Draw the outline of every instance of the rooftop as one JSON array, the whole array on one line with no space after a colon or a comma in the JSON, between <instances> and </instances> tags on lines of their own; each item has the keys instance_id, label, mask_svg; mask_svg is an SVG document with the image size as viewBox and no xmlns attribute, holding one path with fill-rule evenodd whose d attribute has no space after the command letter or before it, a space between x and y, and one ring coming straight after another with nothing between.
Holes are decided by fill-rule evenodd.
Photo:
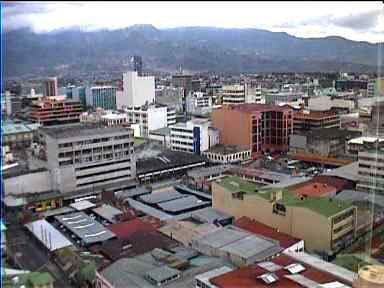
<instances>
[{"instance_id":1,"label":"rooftop","mask_svg":"<svg viewBox=\"0 0 384 288\"><path fill-rule=\"evenodd\" d=\"M139 197L140 200L146 203L151 204L157 204L185 197L185 195L178 192L174 190L169 190L171 191L165 191L154 193L143 195Z\"/></svg>"},{"instance_id":2,"label":"rooftop","mask_svg":"<svg viewBox=\"0 0 384 288\"><path fill-rule=\"evenodd\" d=\"M192 169L186 172L189 177L197 178L198 177L206 177L214 175L223 173L231 169L231 166L229 165L219 165L217 166L203 167Z\"/></svg>"},{"instance_id":3,"label":"rooftop","mask_svg":"<svg viewBox=\"0 0 384 288\"><path fill-rule=\"evenodd\" d=\"M287 206L292 206L303 207L309 209L326 217L332 216L344 210L352 207L351 203L347 201L342 201L334 199L330 200L330 198L326 197L306 197L301 199L286 189L272 188L265 188L257 189L256 185L250 182L245 181L238 177L234 176L229 176L231 177L226 177L216 182L219 185L223 187L227 190L232 193L239 192L243 192L261 197L265 199L270 200L272 196L271 193L276 193L281 191L282 195L282 199L278 200L283 204Z\"/></svg>"},{"instance_id":4,"label":"rooftop","mask_svg":"<svg viewBox=\"0 0 384 288\"><path fill-rule=\"evenodd\" d=\"M321 269L317 269L307 265L303 265L297 262L296 260L286 256L279 256L268 262L264 262L244 267L227 273L211 279L210 282L220 288L265 288L269 287L282 288L302 288L315 287L320 284L324 284L334 282L344 282L340 279L330 274L325 270ZM288 269L289 265L295 265L304 269L299 272L292 274ZM269 273L273 273L274 279L272 283L265 282L261 276L271 275ZM305 284L310 282L311 286Z\"/></svg>"},{"instance_id":5,"label":"rooftop","mask_svg":"<svg viewBox=\"0 0 384 288\"><path fill-rule=\"evenodd\" d=\"M5 135L21 133L31 133L36 130L37 130L38 126L33 126L28 124L20 123L6 122L2 125L1 130L2 128L2 134Z\"/></svg>"},{"instance_id":6,"label":"rooftop","mask_svg":"<svg viewBox=\"0 0 384 288\"><path fill-rule=\"evenodd\" d=\"M305 119L313 119L320 120L324 118L332 117L336 117L337 116L336 112L332 111L298 111L293 114L294 116L294 118Z\"/></svg>"},{"instance_id":7,"label":"rooftop","mask_svg":"<svg viewBox=\"0 0 384 288\"><path fill-rule=\"evenodd\" d=\"M250 104L246 103L248 104L228 105L224 105L221 109L233 110L241 112L250 113L262 112L275 111L284 112L282 111L287 111L291 110L289 107L283 106L264 104L253 104L255 103Z\"/></svg>"},{"instance_id":8,"label":"rooftop","mask_svg":"<svg viewBox=\"0 0 384 288\"><path fill-rule=\"evenodd\" d=\"M56 126L45 127L40 130L53 138L58 139L64 139L74 137L80 137L101 135L106 136L109 134L122 133L126 133L131 130L129 129L117 126L115 127L108 127L97 124L89 123L82 123L78 124L72 124Z\"/></svg>"},{"instance_id":9,"label":"rooftop","mask_svg":"<svg viewBox=\"0 0 384 288\"><path fill-rule=\"evenodd\" d=\"M232 145L218 144L203 152L206 153L216 153L224 155L232 154L247 151L251 150L250 149L249 147L244 147L237 145Z\"/></svg>"},{"instance_id":10,"label":"rooftop","mask_svg":"<svg viewBox=\"0 0 384 288\"><path fill-rule=\"evenodd\" d=\"M60 216L55 216L56 220L87 244L90 244L98 242L102 242L117 236L101 224L82 212L77 212Z\"/></svg>"},{"instance_id":11,"label":"rooftop","mask_svg":"<svg viewBox=\"0 0 384 288\"><path fill-rule=\"evenodd\" d=\"M149 135L150 134L151 134L163 136L169 136L171 131L172 130L168 127L165 127L155 130L150 131Z\"/></svg>"},{"instance_id":12,"label":"rooftop","mask_svg":"<svg viewBox=\"0 0 384 288\"><path fill-rule=\"evenodd\" d=\"M301 131L300 135L304 135L308 137L311 137L315 139L326 140L337 139L341 138L345 140L351 139L351 138L360 136L362 132L356 131L351 131L346 129L342 129L335 127L331 128L324 128L302 132Z\"/></svg>"},{"instance_id":13,"label":"rooftop","mask_svg":"<svg viewBox=\"0 0 384 288\"><path fill-rule=\"evenodd\" d=\"M103 204L103 205L96 208L92 209L93 213L97 214L98 215L104 219L109 221L113 223L114 222L116 221L116 217L123 214L124 213L120 210L112 206L107 204Z\"/></svg>"},{"instance_id":14,"label":"rooftop","mask_svg":"<svg viewBox=\"0 0 384 288\"><path fill-rule=\"evenodd\" d=\"M233 218L234 217L226 213L212 207L208 207L203 209L202 209L197 212L193 212L192 214L192 218L193 218L204 223L215 223L216 221L225 220L229 218Z\"/></svg>"},{"instance_id":15,"label":"rooftop","mask_svg":"<svg viewBox=\"0 0 384 288\"><path fill-rule=\"evenodd\" d=\"M335 194L337 190L335 187L326 183L314 182L311 181L306 183L300 184L295 187L290 187L289 190L298 196L307 195L305 196L316 197L320 197L327 196L331 194Z\"/></svg>"},{"instance_id":16,"label":"rooftop","mask_svg":"<svg viewBox=\"0 0 384 288\"><path fill-rule=\"evenodd\" d=\"M260 235L279 241L280 245L281 246L286 249L297 243L302 240L293 237L289 235L282 233L271 227L263 224L255 220L253 220L247 217L241 217L235 221L235 226L258 235Z\"/></svg>"},{"instance_id":17,"label":"rooftop","mask_svg":"<svg viewBox=\"0 0 384 288\"><path fill-rule=\"evenodd\" d=\"M158 204L159 207L165 211L172 213L175 213L184 211L205 206L210 205L211 201L203 201L199 199L195 196L191 195L192 196L188 196L168 201L164 202Z\"/></svg>"}]
</instances>

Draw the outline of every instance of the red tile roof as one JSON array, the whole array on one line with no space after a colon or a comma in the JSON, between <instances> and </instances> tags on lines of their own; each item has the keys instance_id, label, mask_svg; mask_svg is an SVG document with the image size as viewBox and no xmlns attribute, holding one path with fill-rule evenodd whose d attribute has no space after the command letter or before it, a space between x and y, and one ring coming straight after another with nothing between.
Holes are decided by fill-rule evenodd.
<instances>
[{"instance_id":1,"label":"red tile roof","mask_svg":"<svg viewBox=\"0 0 384 288\"><path fill-rule=\"evenodd\" d=\"M280 242L280 246L286 249L290 247L295 244L301 240L286 234L279 232L275 229L271 227L257 221L251 219L247 217L241 217L235 221L235 226L253 233L277 240Z\"/></svg>"},{"instance_id":2,"label":"red tile roof","mask_svg":"<svg viewBox=\"0 0 384 288\"><path fill-rule=\"evenodd\" d=\"M335 194L337 190L335 187L330 185L326 183L314 182L310 181L310 182L303 183L302 185L298 185L294 187L288 189L298 196L305 195L313 197L319 197L328 196L332 194Z\"/></svg>"},{"instance_id":3,"label":"red tile roof","mask_svg":"<svg viewBox=\"0 0 384 288\"><path fill-rule=\"evenodd\" d=\"M138 218L132 219L134 220L119 223L110 225L107 226L108 229L112 231L116 235L118 239L125 240L129 239L131 236L137 232L153 232L157 230L150 224L146 222L144 222Z\"/></svg>"},{"instance_id":4,"label":"red tile roof","mask_svg":"<svg viewBox=\"0 0 384 288\"><path fill-rule=\"evenodd\" d=\"M283 268L272 273L278 276L279 280L274 283L269 284L265 284L262 280L257 278L257 277L269 272L257 265L250 265L210 279L210 282L218 287L223 288L293 288L303 288L303 286L283 276L291 274ZM306 265L301 264L307 269L299 274L311 280L321 284L337 281L343 283L343 281L333 276L325 271L321 271ZM284 267L297 262L293 259L283 255L270 260L276 264Z\"/></svg>"}]
</instances>

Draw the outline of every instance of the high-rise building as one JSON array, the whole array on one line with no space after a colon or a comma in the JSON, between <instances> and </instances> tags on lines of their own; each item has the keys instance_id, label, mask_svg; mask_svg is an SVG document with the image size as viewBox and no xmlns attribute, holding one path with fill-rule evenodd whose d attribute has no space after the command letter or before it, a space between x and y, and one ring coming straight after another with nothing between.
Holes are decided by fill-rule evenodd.
<instances>
[{"instance_id":1,"label":"high-rise building","mask_svg":"<svg viewBox=\"0 0 384 288\"><path fill-rule=\"evenodd\" d=\"M81 106L80 102L72 99L65 99L65 96L58 96L54 97L45 97L41 100L33 102L32 105L32 110L29 117L32 122L40 123L44 126L67 124L80 122L80 115L83 111L82 104Z\"/></svg>"},{"instance_id":2,"label":"high-rise building","mask_svg":"<svg viewBox=\"0 0 384 288\"><path fill-rule=\"evenodd\" d=\"M96 86L87 90L86 100L87 104L87 106L91 106L95 109L98 108L102 108L107 110L110 109L114 110L117 106L116 105L116 87L108 86Z\"/></svg>"},{"instance_id":3,"label":"high-rise building","mask_svg":"<svg viewBox=\"0 0 384 288\"><path fill-rule=\"evenodd\" d=\"M384 78L377 78L379 79L374 79L369 81L367 85L367 96L369 97L373 97L384 96Z\"/></svg>"},{"instance_id":4,"label":"high-rise building","mask_svg":"<svg viewBox=\"0 0 384 288\"><path fill-rule=\"evenodd\" d=\"M130 71L123 74L123 91L117 91L117 97L116 101L118 109L123 109L130 106L141 106L155 102L155 78L152 76L139 76L137 71Z\"/></svg>"},{"instance_id":5,"label":"high-rise building","mask_svg":"<svg viewBox=\"0 0 384 288\"><path fill-rule=\"evenodd\" d=\"M177 74L172 76L172 80L171 82L173 87L179 88L183 88L182 106L183 113L184 112L186 112L186 99L188 94L193 90L192 87L192 76L190 75Z\"/></svg>"},{"instance_id":6,"label":"high-rise building","mask_svg":"<svg viewBox=\"0 0 384 288\"><path fill-rule=\"evenodd\" d=\"M133 67L134 71L137 72L138 76L143 76L142 73L143 63L142 65L142 60L141 56L136 56L136 55L132 57Z\"/></svg>"},{"instance_id":7,"label":"high-rise building","mask_svg":"<svg viewBox=\"0 0 384 288\"><path fill-rule=\"evenodd\" d=\"M220 144L230 144L250 147L252 154L257 154L267 150L288 151L289 145L289 137L293 131L293 120L292 111L289 107L283 106L277 106L261 104L241 104L237 105L225 105L219 109L212 111L212 126L220 130Z\"/></svg>"},{"instance_id":8,"label":"high-rise building","mask_svg":"<svg viewBox=\"0 0 384 288\"><path fill-rule=\"evenodd\" d=\"M58 96L58 88L57 77L52 77L45 80L44 79L43 86L43 96Z\"/></svg>"},{"instance_id":9,"label":"high-rise building","mask_svg":"<svg viewBox=\"0 0 384 288\"><path fill-rule=\"evenodd\" d=\"M40 132L43 145L41 158L45 160L47 167L52 173L52 182L54 187L59 191L63 193L69 193L87 189L95 193L103 188L117 187L132 180L136 175L136 163L134 155L133 131L129 128L119 127L108 127L95 124L74 124L61 126L43 128Z\"/></svg>"}]
</instances>

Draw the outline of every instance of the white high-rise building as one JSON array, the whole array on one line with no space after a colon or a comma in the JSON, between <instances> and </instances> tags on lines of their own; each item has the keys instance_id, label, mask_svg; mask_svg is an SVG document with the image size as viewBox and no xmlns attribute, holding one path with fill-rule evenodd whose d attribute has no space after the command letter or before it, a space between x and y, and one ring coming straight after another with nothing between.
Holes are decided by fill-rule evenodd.
<instances>
[{"instance_id":1,"label":"white high-rise building","mask_svg":"<svg viewBox=\"0 0 384 288\"><path fill-rule=\"evenodd\" d=\"M155 100L155 77L151 76L138 76L138 73L135 71L130 71L123 74L123 91L118 91L117 95L117 109L123 109L129 106L142 106L146 104L152 104Z\"/></svg>"}]
</instances>

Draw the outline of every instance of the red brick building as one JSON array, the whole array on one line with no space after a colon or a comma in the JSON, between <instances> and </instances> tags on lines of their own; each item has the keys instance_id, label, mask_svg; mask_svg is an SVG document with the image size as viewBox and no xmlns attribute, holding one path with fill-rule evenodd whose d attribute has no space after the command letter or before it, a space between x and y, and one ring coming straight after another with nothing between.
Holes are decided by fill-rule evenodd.
<instances>
[{"instance_id":1,"label":"red brick building","mask_svg":"<svg viewBox=\"0 0 384 288\"><path fill-rule=\"evenodd\" d=\"M258 154L264 151L288 151L289 145L289 137L293 132L293 117L291 108L284 106L278 106L262 104L241 104L239 105L225 105L218 109L213 111L212 116L212 126L220 131L220 140L221 144L230 144L250 147L252 155Z\"/></svg>"}]
</instances>

